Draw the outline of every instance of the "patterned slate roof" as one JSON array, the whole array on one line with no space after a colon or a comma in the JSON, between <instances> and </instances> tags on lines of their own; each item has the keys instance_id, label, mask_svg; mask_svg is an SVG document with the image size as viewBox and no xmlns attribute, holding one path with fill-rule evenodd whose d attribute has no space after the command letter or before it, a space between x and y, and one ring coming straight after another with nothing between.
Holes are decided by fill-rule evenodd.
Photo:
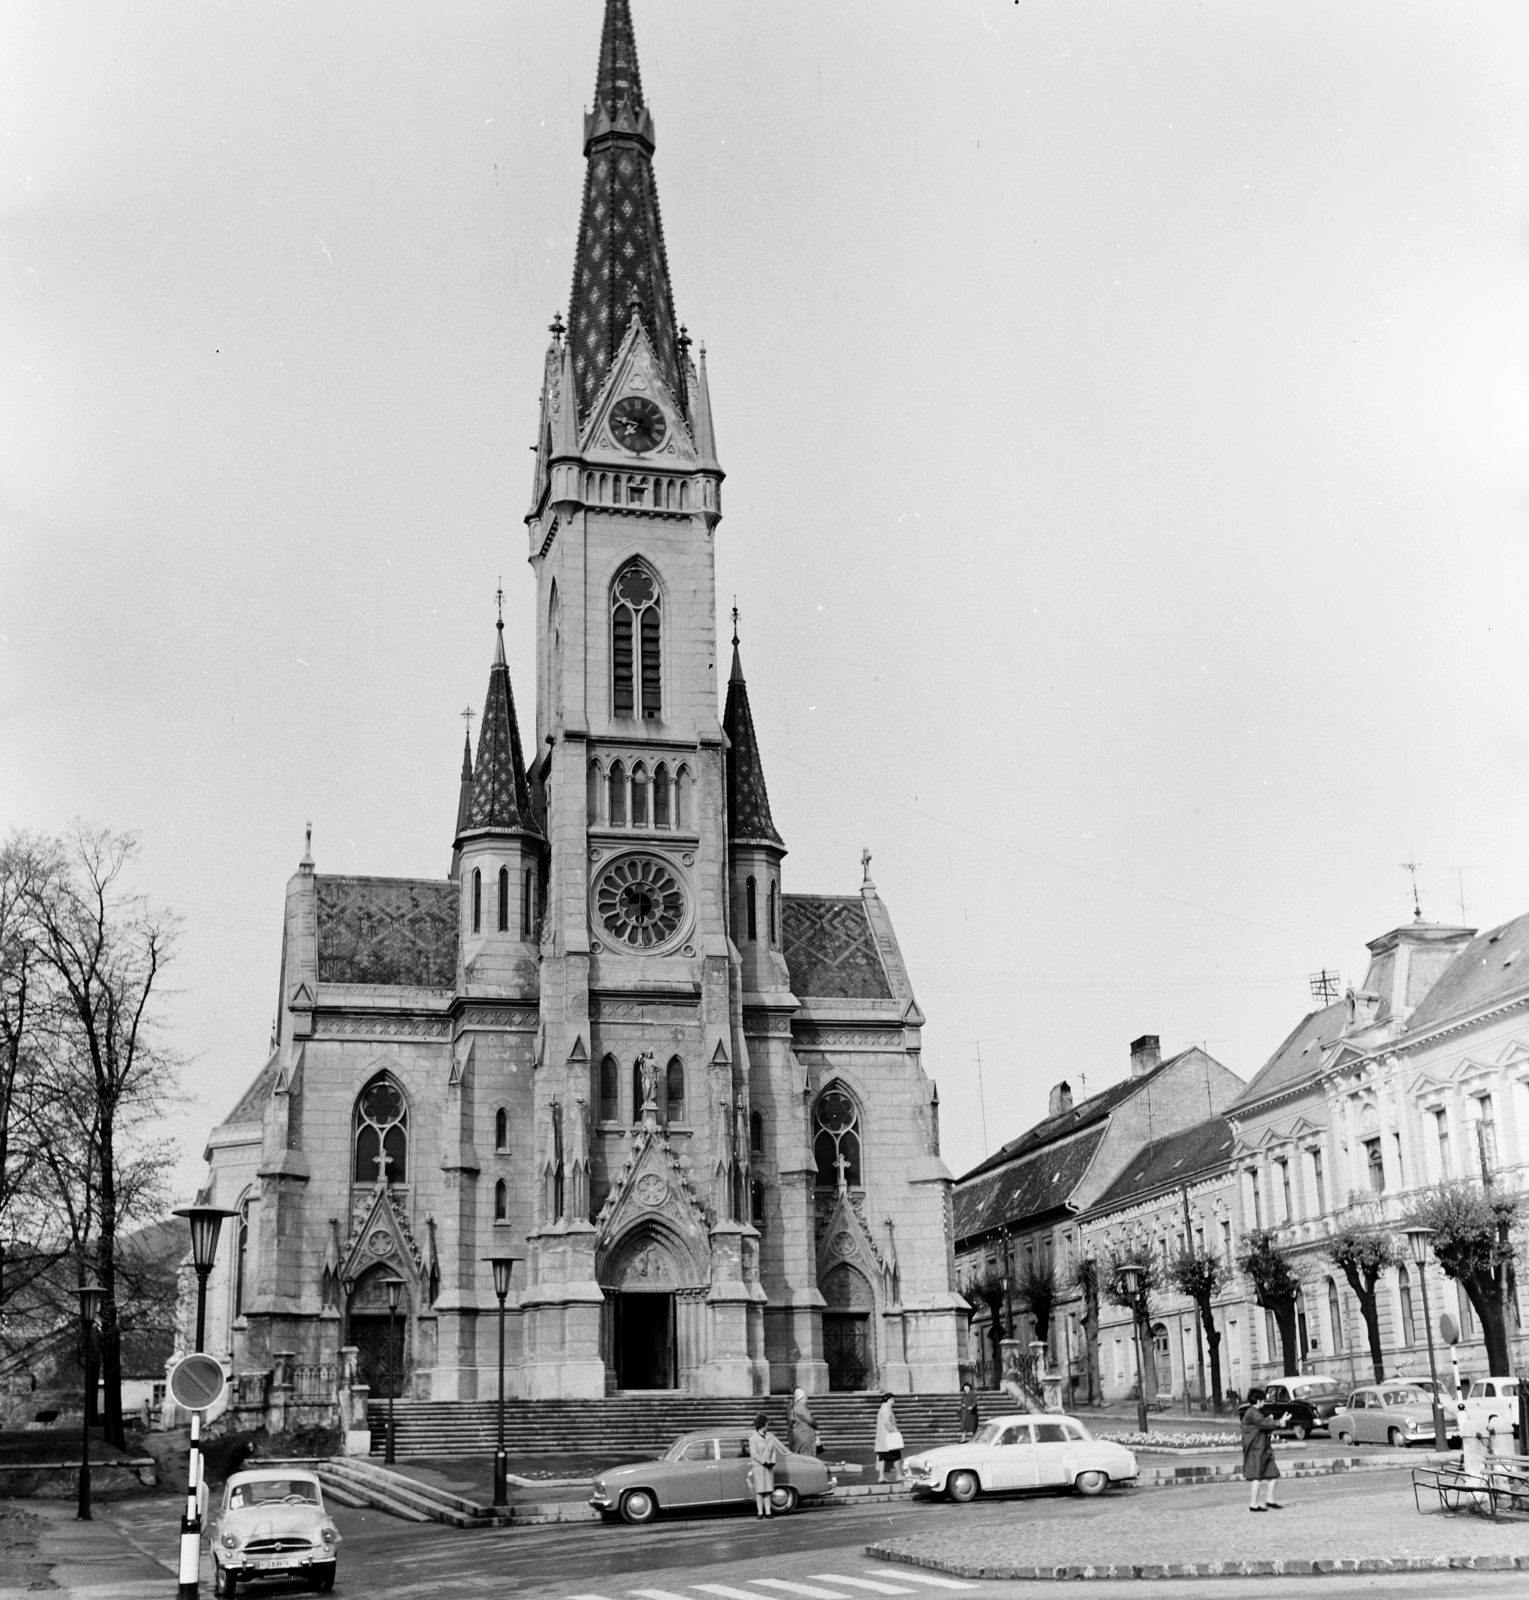
<instances>
[{"instance_id":1,"label":"patterned slate roof","mask_svg":"<svg viewBox=\"0 0 1529 1600\"><path fill-rule=\"evenodd\" d=\"M262 1120L264 1107L271 1094L280 1070L280 1056L273 1053L231 1111L222 1121L225 1126Z\"/></svg>"},{"instance_id":2,"label":"patterned slate roof","mask_svg":"<svg viewBox=\"0 0 1529 1600\"><path fill-rule=\"evenodd\" d=\"M1326 1046L1338 1038L1347 1022L1348 1010L1346 1002L1338 1001L1320 1010L1308 1013L1252 1079L1233 1105L1232 1110L1259 1101L1316 1073L1321 1065Z\"/></svg>"},{"instance_id":3,"label":"patterned slate roof","mask_svg":"<svg viewBox=\"0 0 1529 1600\"><path fill-rule=\"evenodd\" d=\"M1224 1164L1230 1155L1233 1139L1230 1125L1224 1117L1217 1116L1174 1135L1153 1142L1143 1147L1101 1197L1093 1209L1101 1212L1171 1184L1181 1183L1207 1170Z\"/></svg>"},{"instance_id":4,"label":"patterned slate roof","mask_svg":"<svg viewBox=\"0 0 1529 1600\"><path fill-rule=\"evenodd\" d=\"M587 167L569 310L568 338L572 349L579 415L585 417L627 332L635 302L651 340L658 368L681 407L687 407L685 374L673 303L652 161L652 122L643 100L628 0L606 0L594 110L586 120Z\"/></svg>"},{"instance_id":5,"label":"patterned slate roof","mask_svg":"<svg viewBox=\"0 0 1529 1600\"><path fill-rule=\"evenodd\" d=\"M505 662L501 620L496 659L491 671L480 731L480 738L467 813L466 829L519 830L539 834L532 810L508 668Z\"/></svg>"},{"instance_id":6,"label":"patterned slate roof","mask_svg":"<svg viewBox=\"0 0 1529 1600\"><path fill-rule=\"evenodd\" d=\"M727 818L730 838L768 841L783 846L771 816L765 780L735 637L732 669L724 711L723 727L731 746L727 767Z\"/></svg>"},{"instance_id":7,"label":"patterned slate roof","mask_svg":"<svg viewBox=\"0 0 1529 1600\"><path fill-rule=\"evenodd\" d=\"M318 977L321 982L426 987L450 990L456 982L459 886L449 881L317 876L315 880L318 929Z\"/></svg>"},{"instance_id":8,"label":"patterned slate roof","mask_svg":"<svg viewBox=\"0 0 1529 1600\"><path fill-rule=\"evenodd\" d=\"M1452 1018L1470 1015L1529 985L1529 913L1492 930L1476 935L1455 958L1427 992L1406 1024L1408 1034L1434 1027Z\"/></svg>"},{"instance_id":9,"label":"patterned slate roof","mask_svg":"<svg viewBox=\"0 0 1529 1600\"><path fill-rule=\"evenodd\" d=\"M1084 1176L1106 1129L1100 1124L1062 1142L1014 1160L973 1180L961 1179L953 1193L954 1237L959 1241L1011 1223L1033 1218L1062 1206Z\"/></svg>"},{"instance_id":10,"label":"patterned slate roof","mask_svg":"<svg viewBox=\"0 0 1529 1600\"><path fill-rule=\"evenodd\" d=\"M782 906L782 944L793 992L799 999L828 998L891 999L891 991L862 902L858 896L839 897L786 894Z\"/></svg>"}]
</instances>

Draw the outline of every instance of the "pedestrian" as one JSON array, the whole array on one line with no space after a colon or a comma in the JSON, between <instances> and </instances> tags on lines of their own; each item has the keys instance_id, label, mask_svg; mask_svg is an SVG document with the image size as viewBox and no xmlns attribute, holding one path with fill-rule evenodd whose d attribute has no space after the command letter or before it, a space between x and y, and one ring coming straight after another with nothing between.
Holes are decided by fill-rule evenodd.
<instances>
[{"instance_id":1,"label":"pedestrian","mask_svg":"<svg viewBox=\"0 0 1529 1600\"><path fill-rule=\"evenodd\" d=\"M770 1517L772 1513L771 1500L774 1487L774 1471L781 1449L780 1441L769 1431L767 1415L761 1413L756 1416L747 1444L751 1467L751 1478L757 1517Z\"/></svg>"},{"instance_id":2,"label":"pedestrian","mask_svg":"<svg viewBox=\"0 0 1529 1600\"><path fill-rule=\"evenodd\" d=\"M896 1419L893 1394L886 1393L877 1415L875 1444L878 1482L901 1483L903 1475L901 1465L903 1439Z\"/></svg>"},{"instance_id":3,"label":"pedestrian","mask_svg":"<svg viewBox=\"0 0 1529 1600\"><path fill-rule=\"evenodd\" d=\"M1278 1423L1261 1408L1264 1392L1263 1388L1249 1388L1247 1404L1240 1414L1243 1454L1243 1477L1251 1483L1249 1510L1255 1512L1283 1508L1282 1503L1271 1498L1273 1483L1280 1475L1272 1447L1272 1436L1278 1429Z\"/></svg>"},{"instance_id":4,"label":"pedestrian","mask_svg":"<svg viewBox=\"0 0 1529 1600\"><path fill-rule=\"evenodd\" d=\"M962 1384L959 1413L961 1437L963 1442L971 1439L977 1431L979 1426L978 1402L971 1383L967 1382Z\"/></svg>"},{"instance_id":5,"label":"pedestrian","mask_svg":"<svg viewBox=\"0 0 1529 1600\"><path fill-rule=\"evenodd\" d=\"M790 1448L795 1454L816 1455L819 1449L818 1433L807 1402L805 1391L799 1387L794 1390L790 1412L789 1427Z\"/></svg>"}]
</instances>

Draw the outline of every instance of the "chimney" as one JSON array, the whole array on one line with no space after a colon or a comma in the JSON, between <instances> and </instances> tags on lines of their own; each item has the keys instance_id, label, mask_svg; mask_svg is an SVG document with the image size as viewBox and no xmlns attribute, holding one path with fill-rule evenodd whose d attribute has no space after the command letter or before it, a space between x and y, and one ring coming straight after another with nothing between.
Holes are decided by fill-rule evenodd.
<instances>
[{"instance_id":1,"label":"chimney","mask_svg":"<svg viewBox=\"0 0 1529 1600\"><path fill-rule=\"evenodd\" d=\"M1132 1077L1141 1077L1155 1070L1161 1063L1159 1035L1143 1035L1131 1043L1130 1048Z\"/></svg>"},{"instance_id":2,"label":"chimney","mask_svg":"<svg viewBox=\"0 0 1529 1600\"><path fill-rule=\"evenodd\" d=\"M1069 1083L1062 1081L1050 1090L1048 1115L1054 1118L1071 1110L1073 1106L1073 1097Z\"/></svg>"}]
</instances>

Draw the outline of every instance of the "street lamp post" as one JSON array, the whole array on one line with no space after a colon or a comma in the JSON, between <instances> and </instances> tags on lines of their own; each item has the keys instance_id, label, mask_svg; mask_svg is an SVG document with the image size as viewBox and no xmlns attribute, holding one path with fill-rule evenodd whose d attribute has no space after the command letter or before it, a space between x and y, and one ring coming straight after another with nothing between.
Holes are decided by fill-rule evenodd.
<instances>
[{"instance_id":1,"label":"street lamp post","mask_svg":"<svg viewBox=\"0 0 1529 1600\"><path fill-rule=\"evenodd\" d=\"M1434 1337L1426 1279L1426 1265L1435 1229L1416 1225L1405 1230L1412 1258L1417 1267L1422 1296L1430 1365L1430 1374L1433 1382L1432 1405L1436 1449L1442 1453L1448 1448L1444 1419L1438 1391L1438 1378Z\"/></svg>"},{"instance_id":2,"label":"street lamp post","mask_svg":"<svg viewBox=\"0 0 1529 1600\"><path fill-rule=\"evenodd\" d=\"M78 1286L82 1334L82 1363L84 1371L84 1385L82 1393L82 1452L78 1494L77 1520L92 1520L89 1445L89 1418L91 1391L94 1381L91 1360L93 1325L102 1296L101 1286L92 1282Z\"/></svg>"},{"instance_id":3,"label":"street lamp post","mask_svg":"<svg viewBox=\"0 0 1529 1600\"><path fill-rule=\"evenodd\" d=\"M180 1529L179 1600L197 1600L202 1534L200 1495L202 1479L200 1440L201 1412L191 1411L187 1496ZM218 1241L223 1219L236 1214L214 1205L195 1204L175 1210L173 1214L187 1219L191 1236L193 1266L197 1276L198 1290L195 1335L195 1353L202 1352L205 1333L205 1311L207 1282L216 1258Z\"/></svg>"},{"instance_id":4,"label":"street lamp post","mask_svg":"<svg viewBox=\"0 0 1529 1600\"><path fill-rule=\"evenodd\" d=\"M401 1278L391 1277L384 1280L389 1306L388 1372L389 1376L387 1433L385 1455L385 1464L393 1465L395 1461L395 1429L394 1400L397 1386L396 1316L404 1283Z\"/></svg>"},{"instance_id":5,"label":"street lamp post","mask_svg":"<svg viewBox=\"0 0 1529 1600\"><path fill-rule=\"evenodd\" d=\"M1139 1296L1142 1275L1140 1267L1133 1263L1125 1263L1120 1269L1121 1286L1130 1304L1132 1315L1138 1382L1138 1419L1139 1431L1144 1434L1148 1432L1148 1414L1145 1388L1146 1378L1143 1342L1141 1336L1141 1316Z\"/></svg>"},{"instance_id":6,"label":"street lamp post","mask_svg":"<svg viewBox=\"0 0 1529 1600\"><path fill-rule=\"evenodd\" d=\"M497 1442L494 1464L494 1510L507 1509L507 1457L505 1445L504 1392L505 1348L505 1315L506 1299L509 1292L513 1267L519 1258L507 1256L486 1257L492 1265L494 1289L498 1304L498 1375Z\"/></svg>"}]
</instances>

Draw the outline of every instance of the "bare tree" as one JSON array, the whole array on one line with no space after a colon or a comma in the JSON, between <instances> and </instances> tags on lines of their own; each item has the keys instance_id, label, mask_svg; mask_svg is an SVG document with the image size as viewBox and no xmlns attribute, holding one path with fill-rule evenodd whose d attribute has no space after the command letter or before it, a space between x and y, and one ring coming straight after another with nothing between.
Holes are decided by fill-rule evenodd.
<instances>
[{"instance_id":1,"label":"bare tree","mask_svg":"<svg viewBox=\"0 0 1529 1600\"><path fill-rule=\"evenodd\" d=\"M48 851L48 867L24 896L56 1000L48 1064L59 1105L70 1107L73 1116L57 1119L46 1156L76 1244L83 1252L93 1242L94 1267L102 1292L99 1345L107 1437L120 1446L124 1441L121 1401L121 1346L118 1295L118 1234L125 1221L152 1203L151 1194L163 1160L139 1161L145 1123L160 1111L178 1063L156 1036L163 972L173 951L174 921L127 888L123 876L138 849L133 835L78 824Z\"/></svg>"},{"instance_id":2,"label":"bare tree","mask_svg":"<svg viewBox=\"0 0 1529 1600\"><path fill-rule=\"evenodd\" d=\"M1088 1404L1095 1404L1101 1397L1098 1357L1100 1298L1100 1282L1099 1263L1091 1256L1079 1256L1073 1263L1070 1275L1071 1286L1077 1290L1082 1302L1082 1327Z\"/></svg>"},{"instance_id":3,"label":"bare tree","mask_svg":"<svg viewBox=\"0 0 1529 1600\"><path fill-rule=\"evenodd\" d=\"M1013 1289L1013 1302L1020 1310L1030 1316L1034 1325L1034 1339L1049 1345L1050 1326L1058 1296L1058 1285L1052 1260L1044 1257L1038 1261L1028 1258L1017 1274Z\"/></svg>"},{"instance_id":4,"label":"bare tree","mask_svg":"<svg viewBox=\"0 0 1529 1600\"><path fill-rule=\"evenodd\" d=\"M963 1292L967 1297L979 1300L989 1309L990 1322L988 1331L992 1350L992 1360L995 1372L1001 1369L1002 1340L1011 1333L1005 1321L1005 1305L1007 1294L1006 1279L999 1268L984 1268L974 1273L965 1285Z\"/></svg>"},{"instance_id":5,"label":"bare tree","mask_svg":"<svg viewBox=\"0 0 1529 1600\"><path fill-rule=\"evenodd\" d=\"M1150 1402L1156 1392L1157 1375L1154 1370L1151 1389L1147 1384L1146 1364L1152 1345L1150 1328L1153 1296L1160 1287L1159 1268L1150 1248L1128 1246L1122 1250L1110 1250L1100 1271L1101 1294L1112 1303L1131 1312L1138 1359L1138 1390L1143 1402ZM1134 1291L1127 1286L1126 1267L1134 1267L1137 1276Z\"/></svg>"},{"instance_id":6,"label":"bare tree","mask_svg":"<svg viewBox=\"0 0 1529 1600\"><path fill-rule=\"evenodd\" d=\"M1243 1253L1238 1258L1239 1268L1253 1284L1256 1303L1273 1314L1279 1331L1284 1375L1291 1376L1299 1375L1299 1352L1297 1344L1296 1306L1301 1284L1289 1257L1280 1245L1273 1231L1255 1229L1246 1236Z\"/></svg>"},{"instance_id":7,"label":"bare tree","mask_svg":"<svg viewBox=\"0 0 1529 1600\"><path fill-rule=\"evenodd\" d=\"M1185 1246L1170 1262L1169 1279L1176 1288L1194 1302L1199 1316L1209 1358L1213 1401L1218 1410L1222 1403L1220 1352L1221 1335L1214 1323L1214 1297L1226 1282L1227 1270L1221 1258L1211 1253Z\"/></svg>"},{"instance_id":8,"label":"bare tree","mask_svg":"<svg viewBox=\"0 0 1529 1600\"><path fill-rule=\"evenodd\" d=\"M1385 1377L1384 1354L1378 1312L1377 1284L1381 1274L1396 1264L1398 1257L1392 1235L1370 1222L1345 1222L1325 1240L1324 1251L1329 1261L1342 1271L1357 1299L1366 1328L1374 1379L1381 1383Z\"/></svg>"}]
</instances>

